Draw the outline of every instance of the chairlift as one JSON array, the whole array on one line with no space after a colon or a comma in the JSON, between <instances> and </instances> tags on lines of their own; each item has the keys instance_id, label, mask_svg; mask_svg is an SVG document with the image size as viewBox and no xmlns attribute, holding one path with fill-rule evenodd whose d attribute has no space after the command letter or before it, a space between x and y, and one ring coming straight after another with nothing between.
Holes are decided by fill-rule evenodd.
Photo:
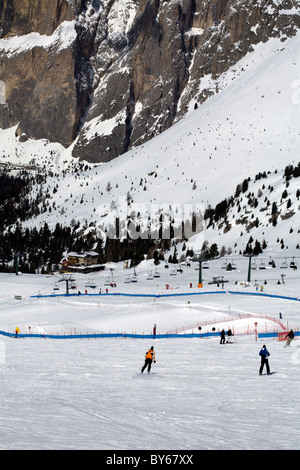
<instances>
[{"instance_id":1,"label":"chairlift","mask_svg":"<svg viewBox=\"0 0 300 470\"><path fill-rule=\"evenodd\" d=\"M158 271L156 270L154 273L154 278L160 278L160 275Z\"/></svg>"},{"instance_id":2,"label":"chairlift","mask_svg":"<svg viewBox=\"0 0 300 470\"><path fill-rule=\"evenodd\" d=\"M131 280L132 283L137 283L138 281L136 276L133 276Z\"/></svg>"},{"instance_id":3,"label":"chairlift","mask_svg":"<svg viewBox=\"0 0 300 470\"><path fill-rule=\"evenodd\" d=\"M271 257L269 261L269 266L273 268L277 267L276 266L275 262Z\"/></svg>"},{"instance_id":4,"label":"chairlift","mask_svg":"<svg viewBox=\"0 0 300 470\"><path fill-rule=\"evenodd\" d=\"M58 284L55 284L54 289L54 291L59 291L60 290L58 286L56 285Z\"/></svg>"},{"instance_id":5,"label":"chairlift","mask_svg":"<svg viewBox=\"0 0 300 470\"><path fill-rule=\"evenodd\" d=\"M266 269L266 266L264 262L262 260L259 266L259 269L262 270Z\"/></svg>"},{"instance_id":6,"label":"chairlift","mask_svg":"<svg viewBox=\"0 0 300 470\"><path fill-rule=\"evenodd\" d=\"M151 271L149 274L148 272L147 279L148 280L153 280L153 276Z\"/></svg>"},{"instance_id":7,"label":"chairlift","mask_svg":"<svg viewBox=\"0 0 300 470\"><path fill-rule=\"evenodd\" d=\"M294 260L294 257L293 259L290 263L290 268L296 270L297 269L297 265Z\"/></svg>"},{"instance_id":8,"label":"chairlift","mask_svg":"<svg viewBox=\"0 0 300 470\"><path fill-rule=\"evenodd\" d=\"M282 269L287 269L288 268L288 264L286 260L284 260L286 261L282 263L280 267Z\"/></svg>"},{"instance_id":9,"label":"chairlift","mask_svg":"<svg viewBox=\"0 0 300 470\"><path fill-rule=\"evenodd\" d=\"M202 269L209 269L209 265L208 262L204 262L202 265Z\"/></svg>"},{"instance_id":10,"label":"chairlift","mask_svg":"<svg viewBox=\"0 0 300 470\"><path fill-rule=\"evenodd\" d=\"M228 263L226 267L226 271L232 271L233 269L233 267L231 263Z\"/></svg>"},{"instance_id":11,"label":"chairlift","mask_svg":"<svg viewBox=\"0 0 300 470\"><path fill-rule=\"evenodd\" d=\"M252 265L251 268L252 270L256 270L257 268L256 260L255 260Z\"/></svg>"},{"instance_id":12,"label":"chairlift","mask_svg":"<svg viewBox=\"0 0 300 470\"><path fill-rule=\"evenodd\" d=\"M173 269L170 273L171 276L176 276L177 275L176 268L173 268Z\"/></svg>"},{"instance_id":13,"label":"chairlift","mask_svg":"<svg viewBox=\"0 0 300 470\"><path fill-rule=\"evenodd\" d=\"M131 278L130 277L126 277L125 281L123 282L127 283L131 283Z\"/></svg>"},{"instance_id":14,"label":"chairlift","mask_svg":"<svg viewBox=\"0 0 300 470\"><path fill-rule=\"evenodd\" d=\"M94 281L90 281L84 285L86 286L84 287L95 288L96 288L96 283L95 285Z\"/></svg>"}]
</instances>

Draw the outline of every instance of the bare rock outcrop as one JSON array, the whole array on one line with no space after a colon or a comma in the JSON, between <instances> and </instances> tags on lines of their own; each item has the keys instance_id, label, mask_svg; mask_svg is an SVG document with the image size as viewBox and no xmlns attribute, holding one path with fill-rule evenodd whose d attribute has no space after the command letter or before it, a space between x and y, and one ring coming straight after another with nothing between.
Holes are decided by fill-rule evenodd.
<instances>
[{"instance_id":1,"label":"bare rock outcrop","mask_svg":"<svg viewBox=\"0 0 300 470\"><path fill-rule=\"evenodd\" d=\"M285 38L293 35L300 26L300 16L293 0L252 0L245 2L238 0L90 0L0 0L0 79L5 85L5 102L0 102L0 127L5 128L18 124L18 135L26 135L32 139L45 138L68 146L74 143L73 156L93 162L108 161L161 133L184 115L191 104L200 105L209 96L218 91L217 77L248 53L255 44L273 37ZM203 87L203 77L210 77L210 87Z\"/></svg>"}]
</instances>

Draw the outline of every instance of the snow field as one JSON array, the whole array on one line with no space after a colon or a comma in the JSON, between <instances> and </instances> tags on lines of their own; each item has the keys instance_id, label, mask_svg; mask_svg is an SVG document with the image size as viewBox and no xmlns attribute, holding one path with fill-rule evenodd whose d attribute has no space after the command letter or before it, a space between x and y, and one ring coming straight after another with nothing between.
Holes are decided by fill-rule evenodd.
<instances>
[{"instance_id":1,"label":"snow field","mask_svg":"<svg viewBox=\"0 0 300 470\"><path fill-rule=\"evenodd\" d=\"M207 339L137 339L75 339L68 340L0 337L0 404L0 449L71 449L137 450L266 449L298 449L300 440L299 387L300 350L296 339L289 348L273 339L255 340L255 335L236 335L237 343L220 345L218 336ZM51 293L57 278L44 276L0 274L0 330L13 331L17 325L24 334L30 325L33 332L75 332L123 331L150 334L155 322L159 333L198 322L209 322L218 329L222 324L213 323L228 316L228 321L240 313L253 315L252 320L264 314L276 318L281 311L285 322L294 328L299 327L299 302L273 298L220 294L156 299L132 298L117 296L80 296L49 299L34 299L30 297L40 291ZM137 269L139 282L134 285L120 283L124 278L123 269L116 265L114 276L121 291L135 293L157 291L142 273L150 268L144 264ZM297 296L299 280L287 278L285 286L267 283L266 292ZM260 361L258 353L264 342L270 352L270 368L277 373L270 376L258 376ZM149 375L139 373L146 351L153 343L157 361ZM182 293L195 274L195 269L191 268L172 280L174 290ZM78 288L82 289L90 276L76 275ZM94 278L97 286L101 286L108 273L100 273ZM207 271L204 291L209 290L207 280L216 269L211 264L210 275ZM228 289L246 290L230 281ZM160 272L162 283L168 278L162 265ZM15 294L22 295L21 302L14 299ZM253 284L248 291L256 292Z\"/></svg>"},{"instance_id":2,"label":"snow field","mask_svg":"<svg viewBox=\"0 0 300 470\"><path fill-rule=\"evenodd\" d=\"M6 364L0 366L2 380L1 395L2 409L0 421L1 449L92 449L153 450L170 449L174 450L213 449L298 449L300 434L299 397L299 365L296 342L290 349L284 349L283 344L273 341L266 344L271 354L270 360L271 370L278 372L271 376L258 376L260 343L255 343L253 337L240 337L237 344L220 345L218 340L153 340L157 359L150 375L138 373L149 342L142 340L72 340L68 341L30 340L4 340L6 351Z\"/></svg>"}]
</instances>

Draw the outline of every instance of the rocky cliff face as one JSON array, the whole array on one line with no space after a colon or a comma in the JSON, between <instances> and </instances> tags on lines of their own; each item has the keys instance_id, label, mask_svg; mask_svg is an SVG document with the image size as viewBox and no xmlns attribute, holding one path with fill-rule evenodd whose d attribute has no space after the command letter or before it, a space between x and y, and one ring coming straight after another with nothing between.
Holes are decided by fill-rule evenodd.
<instances>
[{"instance_id":1,"label":"rocky cliff face","mask_svg":"<svg viewBox=\"0 0 300 470\"><path fill-rule=\"evenodd\" d=\"M0 128L6 128L18 125L17 134L23 138L39 139L43 137L67 146L74 144L73 155L92 162L108 161L162 132L185 114L191 105L200 105L209 95L218 91L218 77L247 53L256 44L275 36L283 39L294 34L300 26L300 2L295 0L171 0L42 0L0 0L0 78L5 95L0 102Z\"/></svg>"}]
</instances>

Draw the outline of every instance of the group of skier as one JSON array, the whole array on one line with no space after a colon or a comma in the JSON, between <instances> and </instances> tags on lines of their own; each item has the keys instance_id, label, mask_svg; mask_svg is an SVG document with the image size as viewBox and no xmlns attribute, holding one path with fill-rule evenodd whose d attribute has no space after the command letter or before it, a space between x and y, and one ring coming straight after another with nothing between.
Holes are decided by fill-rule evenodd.
<instances>
[{"instance_id":1,"label":"group of skier","mask_svg":"<svg viewBox=\"0 0 300 470\"><path fill-rule=\"evenodd\" d=\"M220 333L220 344L225 344L226 334L224 329L222 329L222 331ZM227 343L231 343L232 341L231 339L233 335L231 330L230 328L227 332L227 334L228 338Z\"/></svg>"},{"instance_id":2,"label":"group of skier","mask_svg":"<svg viewBox=\"0 0 300 470\"><path fill-rule=\"evenodd\" d=\"M259 370L259 375L262 375L264 367L266 367L267 375L271 375L269 362L268 358L271 355L264 344L259 353L259 355L261 358L261 364ZM141 369L142 374L147 367L147 372L150 373L151 369L152 363L156 363L156 359L154 350L154 346L150 346L152 347L146 352L145 358L145 362ZM292 340L294 339L295 335L292 329L285 337L287 340L285 347L290 346ZM222 330L220 334L221 339L220 340L220 344L225 344L225 330ZM231 330L228 330L227 334L229 339L228 340L227 342L231 342L229 340L231 338L232 334Z\"/></svg>"}]
</instances>

